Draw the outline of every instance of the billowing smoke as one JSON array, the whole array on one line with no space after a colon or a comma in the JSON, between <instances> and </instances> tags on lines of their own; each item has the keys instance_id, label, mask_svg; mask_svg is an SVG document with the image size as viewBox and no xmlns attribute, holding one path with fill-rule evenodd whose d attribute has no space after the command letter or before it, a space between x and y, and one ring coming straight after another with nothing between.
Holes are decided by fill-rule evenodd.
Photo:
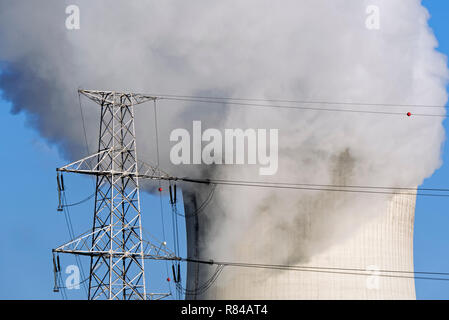
<instances>
[{"instance_id":1,"label":"billowing smoke","mask_svg":"<svg viewBox=\"0 0 449 320\"><path fill-rule=\"evenodd\" d=\"M70 161L86 154L76 90L82 88L177 94L354 102L441 105L446 103L445 85L448 77L445 57L436 51L437 41L427 23L429 14L418 0L361 0L271 1L266 0L202 1L13 1L0 2L0 60L4 62L0 80L3 97L13 102L13 112L25 112L30 123L51 143L55 143ZM442 117L406 117L405 112L441 114L445 110L430 108L405 108L390 106L349 106L350 109L403 112L404 116L393 115L249 108L223 105L161 101L158 106L162 168L175 175L202 177L210 176L241 180L377 186L418 186L441 165L440 151L444 136ZM347 234L363 219L383 210L388 196L219 186L205 214L209 216L203 241L208 257L232 259L243 248L251 246L255 261L270 254L275 261L299 262ZM191 128L193 120L201 120L204 128L279 128L279 170L273 177L259 177L258 166L235 166L171 165L168 157L170 148L169 135L174 128ZM137 109L140 156L147 161L155 161L153 113L151 104ZM90 152L94 152L98 133L98 106L83 101ZM65 7L70 4L78 4L81 13L80 30L65 29ZM380 24L378 31L366 28L367 5L379 7ZM195 186L184 186L186 192L199 193Z\"/></svg>"}]
</instances>

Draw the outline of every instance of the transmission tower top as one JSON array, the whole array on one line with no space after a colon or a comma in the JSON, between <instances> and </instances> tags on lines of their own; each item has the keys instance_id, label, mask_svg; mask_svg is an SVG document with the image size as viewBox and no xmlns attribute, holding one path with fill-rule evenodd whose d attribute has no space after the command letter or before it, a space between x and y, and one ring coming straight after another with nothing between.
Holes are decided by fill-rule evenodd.
<instances>
[{"instance_id":1,"label":"transmission tower top","mask_svg":"<svg viewBox=\"0 0 449 320\"><path fill-rule=\"evenodd\" d=\"M148 101L154 101L158 99L158 97L144 94L136 93L128 93L112 91L90 90L79 89L78 92L93 101L100 105L109 104L116 104L117 107L124 107L136 105L144 103Z\"/></svg>"},{"instance_id":2,"label":"transmission tower top","mask_svg":"<svg viewBox=\"0 0 449 320\"><path fill-rule=\"evenodd\" d=\"M145 259L181 260L167 249L165 243L153 243L143 240L142 233L139 182L139 178L158 180L176 180L158 168L138 160L137 156L133 106L149 101L155 101L158 97L132 93L123 93L112 91L80 90L78 91L101 106L100 131L97 153L57 169L58 173L58 193L64 192L63 182L59 175L64 172L87 174L96 176L96 182L93 227L90 231L53 250L54 254L64 253L90 257L88 299L152 299L164 297L168 294L149 294L146 290L144 263ZM56 256L55 272L60 272L59 257Z\"/></svg>"}]
</instances>

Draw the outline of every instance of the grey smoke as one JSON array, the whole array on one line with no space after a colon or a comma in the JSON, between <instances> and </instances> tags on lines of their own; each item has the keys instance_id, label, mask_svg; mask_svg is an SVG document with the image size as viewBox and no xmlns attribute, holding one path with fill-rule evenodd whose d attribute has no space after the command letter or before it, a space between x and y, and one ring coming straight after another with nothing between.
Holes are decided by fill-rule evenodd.
<instances>
[{"instance_id":1,"label":"grey smoke","mask_svg":"<svg viewBox=\"0 0 449 320\"><path fill-rule=\"evenodd\" d=\"M4 1L0 2L0 59L5 66L0 75L0 86L4 98L13 102L13 113L24 112L30 124L50 143L57 144L61 153L70 161L86 154L78 105L77 88L122 90L126 91L221 96L383 103L445 105L447 98L445 87L448 77L446 57L436 51L437 41L427 23L429 16L419 0L325 1L270 1L266 0L224 1ZM323 112L243 108L162 101L158 104L162 168L176 175L213 176L260 181L256 167L221 167L214 169L197 166L174 167L169 164L169 133L177 127L190 128L193 120L202 120L205 127L224 128L280 128L280 160L278 173L270 180L325 184L329 183L396 186L418 186L441 165L440 151L445 135L441 117L405 117ZM232 258L241 246L257 237L262 227L270 226L254 246L255 258L269 250L277 261L301 261L354 229L363 217L371 216L383 208L386 197L230 188L223 187L216 194L209 210L208 235L204 240L211 256ZM139 107L137 128L141 158L155 162L152 105ZM83 100L90 152L96 151L98 106ZM65 30L65 7L70 4L78 4L81 12L81 29L76 31ZM366 5L379 5L381 17L381 29L376 31L365 29ZM295 231L296 239L285 239L285 228ZM420 109L420 113L436 113L442 110ZM375 107L381 112L393 107ZM281 250L275 241L285 242ZM419 110L394 108L405 112Z\"/></svg>"}]
</instances>

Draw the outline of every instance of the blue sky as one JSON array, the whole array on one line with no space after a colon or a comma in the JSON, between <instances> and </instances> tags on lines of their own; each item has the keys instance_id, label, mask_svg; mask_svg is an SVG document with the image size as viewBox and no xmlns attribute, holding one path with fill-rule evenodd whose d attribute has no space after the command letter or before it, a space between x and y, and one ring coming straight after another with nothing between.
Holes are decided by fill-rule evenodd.
<instances>
[{"instance_id":1,"label":"blue sky","mask_svg":"<svg viewBox=\"0 0 449 320\"><path fill-rule=\"evenodd\" d=\"M421 197L417 199L415 215L414 254L415 270L439 270L437 271L449 270L449 257L446 253L449 245L449 214L447 210L448 205L447 200L441 199L433 199ZM449 56L449 1L428 0L423 2L431 14L430 25L433 29L439 43L439 51ZM416 288L417 298L422 299L449 299L449 283L441 281L435 281L415 280ZM447 142L444 144L443 159L443 164L441 168L434 173L432 177L426 180L422 187L439 186L447 186L449 175L449 146ZM449 129L448 119L443 122L446 130L446 136Z\"/></svg>"},{"instance_id":2,"label":"blue sky","mask_svg":"<svg viewBox=\"0 0 449 320\"><path fill-rule=\"evenodd\" d=\"M10 115L11 105L6 101L0 100L0 130L2 138L2 155L1 160L3 182L0 186L0 191L3 196L2 217L3 230L0 234L0 249L2 253L0 260L0 299L61 299L60 295L52 292L53 278L51 259L51 249L69 239L64 216L56 211L57 200L55 168L67 163L67 160L60 157L56 148L48 144L30 127L24 114ZM447 210L449 200L442 198L422 197L417 200L416 209L414 247L415 271L449 271L449 256L447 252L449 245L449 214ZM438 50L449 56L449 1L430 0L422 1L432 15L430 23L439 42ZM142 205L144 226L149 232L162 240L159 200L154 196L142 194ZM417 299L449 299L449 282L417 280L416 285ZM170 290L167 280L166 267L164 261L146 264L149 290L160 292ZM87 177L66 176L68 202L75 202L88 196L92 191L92 182ZM76 234L88 230L92 214L92 201L70 210ZM443 165L433 176L425 181L423 187L448 187L449 175L449 144L444 145ZM70 298L84 298L84 290L71 290L69 294ZM166 222L170 220L168 205L164 205L163 212ZM166 232L167 238L171 237L170 228L166 223ZM62 261L64 266L73 262L68 259ZM447 119L444 123L448 133L449 125ZM165 197L164 204L169 203Z\"/></svg>"}]
</instances>

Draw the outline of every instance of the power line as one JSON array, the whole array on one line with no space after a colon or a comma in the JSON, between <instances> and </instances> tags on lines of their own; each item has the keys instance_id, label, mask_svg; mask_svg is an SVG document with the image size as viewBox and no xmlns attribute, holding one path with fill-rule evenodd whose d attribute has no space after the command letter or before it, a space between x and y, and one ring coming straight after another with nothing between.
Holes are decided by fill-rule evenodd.
<instances>
[{"instance_id":1,"label":"power line","mask_svg":"<svg viewBox=\"0 0 449 320\"><path fill-rule=\"evenodd\" d=\"M327 185L327 187L323 187L324 185L302 184L293 184L277 182L278 183L254 182L249 181L227 180L203 179L195 179L184 177L186 178L175 178L175 179L187 182L206 184L212 184L236 186L265 188L286 189L317 191L325 191L338 192L353 193L376 194L395 194L419 196L444 197L449 197L449 194L441 193L431 193L409 192L395 192L389 191L367 190L355 190L358 188L371 188L389 190L414 190L411 188L379 187L357 186L347 186ZM449 189L438 189L426 188L425 191L449 192Z\"/></svg>"},{"instance_id":2,"label":"power line","mask_svg":"<svg viewBox=\"0 0 449 320\"><path fill-rule=\"evenodd\" d=\"M84 283L88 281L89 279L90 278L85 278L85 279L81 281L76 284L69 286L61 286L55 287L58 289L74 289L78 287L79 285Z\"/></svg>"},{"instance_id":3,"label":"power line","mask_svg":"<svg viewBox=\"0 0 449 320\"><path fill-rule=\"evenodd\" d=\"M258 181L242 180L220 179L208 179L209 181L218 182L224 182L247 183L254 183L263 184L267 183L273 185L284 185L299 186L322 187L348 188L374 189L400 190L407 190L414 191L418 189L425 191L434 191L449 192L449 188L428 188L406 187L379 186L350 185L326 184L297 183L291 182L280 182Z\"/></svg>"},{"instance_id":4,"label":"power line","mask_svg":"<svg viewBox=\"0 0 449 320\"><path fill-rule=\"evenodd\" d=\"M89 149L87 135L85 123L82 106L81 99L81 94L78 90L78 95L79 105L80 113L82 121L82 125L84 133L85 146L86 148L87 154L90 154Z\"/></svg>"},{"instance_id":5,"label":"power line","mask_svg":"<svg viewBox=\"0 0 449 320\"><path fill-rule=\"evenodd\" d=\"M186 213L182 214L178 212L176 208L175 207L175 211L176 215L187 218L190 218L199 215L211 201L212 199L217 185L215 184L213 184L211 189L207 197L195 211L191 213Z\"/></svg>"},{"instance_id":6,"label":"power line","mask_svg":"<svg viewBox=\"0 0 449 320\"><path fill-rule=\"evenodd\" d=\"M250 187L270 188L285 189L305 190L316 191L328 191L335 192L354 193L377 194L394 194L409 195L422 196L445 197L449 197L449 194L441 194L419 193L412 193L396 192L380 191L358 190L339 189L323 188L302 187L296 186L275 185L263 184L238 183L226 182L211 182L223 185L243 186Z\"/></svg>"},{"instance_id":7,"label":"power line","mask_svg":"<svg viewBox=\"0 0 449 320\"><path fill-rule=\"evenodd\" d=\"M95 196L95 193L92 193L92 194L85 198L77 202L69 204L65 204L61 206L62 208L66 207L70 207L79 205L85 202L86 202L91 199Z\"/></svg>"},{"instance_id":8,"label":"power line","mask_svg":"<svg viewBox=\"0 0 449 320\"><path fill-rule=\"evenodd\" d=\"M313 104L336 105L342 105L365 106L371 106L394 107L421 108L439 108L444 109L448 106L442 105L418 104L408 104L386 103L377 103L355 102L333 101L307 100L299 100L277 99L244 98L224 97L199 96L187 95L161 94L151 94L161 99L176 98L210 100L235 101L243 101L266 102L296 103L307 104Z\"/></svg>"},{"instance_id":9,"label":"power line","mask_svg":"<svg viewBox=\"0 0 449 320\"><path fill-rule=\"evenodd\" d=\"M311 272L350 275L361 275L365 276L370 275L383 277L412 279L431 280L449 281L449 278L439 278L419 276L417 277L413 275L416 274L442 276L449 276L449 273L441 272L402 271L396 270L369 270L357 268L322 267L308 266L280 265L282 264L266 264L250 263L222 261L204 260L188 258L184 258L183 261L188 262L203 264L237 267L280 270L291 271ZM412 276L408 275L396 275L401 273L404 274L413 274ZM376 274L371 274L366 272L376 272ZM386 274L388 273L396 273L394 274Z\"/></svg>"},{"instance_id":10,"label":"power line","mask_svg":"<svg viewBox=\"0 0 449 320\"><path fill-rule=\"evenodd\" d=\"M211 277L203 283L195 288L190 290L183 287L181 283L177 283L176 286L177 290L182 293L186 295L196 295L201 294L205 292L213 285L220 275L223 270L224 266L225 265L217 265L217 267Z\"/></svg>"},{"instance_id":11,"label":"power line","mask_svg":"<svg viewBox=\"0 0 449 320\"><path fill-rule=\"evenodd\" d=\"M74 235L75 235L72 222L71 220L70 213L68 207L70 207L67 203L66 194L65 196L65 191L62 191L63 195L63 206L62 206L64 213L67 226L71 239L74 239ZM83 278L85 278L83 265L82 264L79 256L75 256L76 263L78 267ZM87 295L87 289L85 285L85 283L83 283L83 287Z\"/></svg>"},{"instance_id":12,"label":"power line","mask_svg":"<svg viewBox=\"0 0 449 320\"><path fill-rule=\"evenodd\" d=\"M156 158L156 163L157 161L156 167L159 168L160 162L159 144L158 133L158 127L157 122L158 124L157 115L157 107L156 100L153 100L154 121L155 129L155 136ZM164 215L162 197L161 191L162 189L161 180L158 180L159 199L160 205L160 214L161 218L162 234L164 243L166 243L165 224L164 219ZM169 277L168 264L166 260L165 262L166 276ZM171 283L168 284L170 295L172 295Z\"/></svg>"},{"instance_id":13,"label":"power line","mask_svg":"<svg viewBox=\"0 0 449 320\"><path fill-rule=\"evenodd\" d=\"M409 116L436 117L447 118L447 115L443 114L412 113L410 112L405 113L403 112L381 111L369 110L347 109L335 108L320 108L308 106L289 105L271 104L250 103L244 102L238 102L231 100L227 101L223 100L203 99L184 98L166 97L160 97L160 99L175 101L191 102L195 102L217 104L223 104L235 106L257 108L269 108L286 109L307 110L316 111L337 112L356 113L373 114L384 115L405 116ZM385 104L383 106L387 107L392 105ZM416 109L419 106L415 106Z\"/></svg>"}]
</instances>

